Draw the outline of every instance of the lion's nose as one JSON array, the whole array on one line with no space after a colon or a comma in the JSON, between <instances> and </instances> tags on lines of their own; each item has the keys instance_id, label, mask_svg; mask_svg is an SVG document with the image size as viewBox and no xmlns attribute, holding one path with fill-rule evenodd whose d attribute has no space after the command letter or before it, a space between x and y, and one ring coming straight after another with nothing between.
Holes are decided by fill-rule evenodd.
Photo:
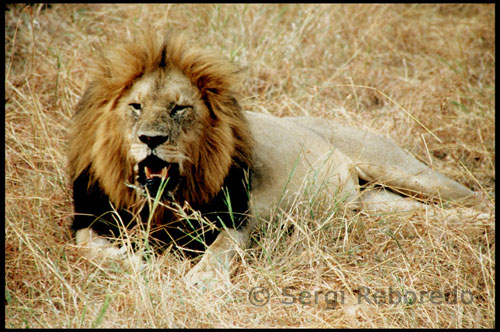
<instances>
[{"instance_id":1,"label":"lion's nose","mask_svg":"<svg viewBox=\"0 0 500 332\"><path fill-rule=\"evenodd\" d=\"M150 149L154 149L155 148L161 144L167 141L168 137L169 136L154 136L140 135L139 138L139 140L147 145Z\"/></svg>"}]
</instances>

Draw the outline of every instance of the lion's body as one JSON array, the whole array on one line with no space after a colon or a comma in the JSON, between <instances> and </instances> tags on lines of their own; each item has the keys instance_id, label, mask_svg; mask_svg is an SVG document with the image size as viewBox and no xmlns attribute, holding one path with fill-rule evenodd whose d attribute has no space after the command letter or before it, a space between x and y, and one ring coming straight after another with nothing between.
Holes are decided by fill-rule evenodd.
<instances>
[{"instance_id":1,"label":"lion's body","mask_svg":"<svg viewBox=\"0 0 500 332\"><path fill-rule=\"evenodd\" d=\"M359 195L357 175L349 158L338 149L332 146L325 138L313 131L281 118L259 113L245 112L245 116L247 120L254 139L251 203L253 210L253 214L266 218L280 202L280 208L288 209L288 203L293 202L295 195L302 193L308 187L313 190L312 186L320 186L324 194L347 202L355 202Z\"/></svg>"},{"instance_id":2,"label":"lion's body","mask_svg":"<svg viewBox=\"0 0 500 332\"><path fill-rule=\"evenodd\" d=\"M381 196L360 194L358 179L377 182L407 193L419 193L432 198L459 199L473 194L470 190L432 170L383 137L315 118L279 118L264 114L241 111L233 88L235 67L218 58L187 47L184 39L174 36L163 41L147 34L137 41L117 47L98 62L93 72L91 82L77 107L70 145L70 174L74 185L75 217L73 227L77 232L78 245L117 256L118 251L100 236L118 236L121 229L151 220L153 236L166 243L184 247L203 242L208 247L201 261L191 272L191 279L200 280L226 270L232 256L234 243L244 245L255 222L268 216L279 205L284 209L304 189L319 191L354 208L377 201ZM150 214L147 195L155 196L157 192L163 205ZM202 218L183 215L198 211L222 232L211 230ZM203 234L197 241L192 240L199 230ZM167 181L164 191L159 188ZM108 213L115 208L118 214ZM194 249L205 249L203 245Z\"/></svg>"},{"instance_id":3,"label":"lion's body","mask_svg":"<svg viewBox=\"0 0 500 332\"><path fill-rule=\"evenodd\" d=\"M456 200L472 196L473 192L456 182L431 169L383 136L341 125L333 121L314 117L292 117L280 118L260 113L244 112L255 142L253 154L252 200L253 214L265 216L281 202L280 208L287 209L287 203L293 201L293 195L302 193L306 186L321 186L320 190L335 199L351 203L352 208L361 206L364 201L372 201L378 199L370 194L370 199L364 197L358 186L358 179L372 182L392 188L396 191L429 199ZM388 197L383 192L382 197Z\"/></svg>"}]
</instances>

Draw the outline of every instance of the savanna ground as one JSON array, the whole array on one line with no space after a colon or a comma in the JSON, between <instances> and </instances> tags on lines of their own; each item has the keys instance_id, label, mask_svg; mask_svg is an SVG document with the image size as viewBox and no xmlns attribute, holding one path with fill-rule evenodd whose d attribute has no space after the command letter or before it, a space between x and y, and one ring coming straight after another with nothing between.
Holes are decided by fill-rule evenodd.
<instances>
[{"instance_id":1,"label":"savanna ground","mask_svg":"<svg viewBox=\"0 0 500 332\"><path fill-rule=\"evenodd\" d=\"M495 146L495 5L72 5L7 5L5 17L5 327L400 327L495 327L495 231L494 222ZM420 213L368 216L362 212L346 213L333 202L312 203L306 196L289 211L279 211L271 222L263 225L255 234L253 246L239 256L231 291L199 294L185 287L182 278L193 264L170 253L152 259L144 271L130 271L117 264L97 264L79 257L69 228L72 214L72 190L66 175L66 147L68 128L73 110L87 82L87 69L95 50L129 34L132 29L150 23L162 30L171 27L187 30L194 42L230 58L243 68L242 105L247 109L281 115L313 115L334 119L342 123L384 134L433 168L479 192L485 197L475 208L492 216L481 220L473 216L445 219ZM262 287L254 298L248 296L253 287Z\"/></svg>"}]
</instances>

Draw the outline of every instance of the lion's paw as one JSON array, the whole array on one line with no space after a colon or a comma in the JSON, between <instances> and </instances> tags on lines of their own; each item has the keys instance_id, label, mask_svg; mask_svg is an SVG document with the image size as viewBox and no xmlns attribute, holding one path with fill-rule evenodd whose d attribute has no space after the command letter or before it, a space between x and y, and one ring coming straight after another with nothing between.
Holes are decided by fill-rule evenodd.
<instances>
[{"instance_id":1,"label":"lion's paw","mask_svg":"<svg viewBox=\"0 0 500 332\"><path fill-rule=\"evenodd\" d=\"M195 289L204 292L208 292L220 289L229 289L232 285L230 279L229 271L218 264L211 264L210 260L205 260L203 259L189 271L184 278L185 283L188 288Z\"/></svg>"}]
</instances>

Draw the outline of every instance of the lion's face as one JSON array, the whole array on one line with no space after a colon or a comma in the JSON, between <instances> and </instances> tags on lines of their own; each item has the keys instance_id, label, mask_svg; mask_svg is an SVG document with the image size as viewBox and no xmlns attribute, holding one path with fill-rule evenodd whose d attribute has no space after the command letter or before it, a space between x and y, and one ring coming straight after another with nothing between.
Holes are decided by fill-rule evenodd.
<instances>
[{"instance_id":1,"label":"lion's face","mask_svg":"<svg viewBox=\"0 0 500 332\"><path fill-rule=\"evenodd\" d=\"M157 193L162 180L168 180L163 194L172 197L181 185L186 174L196 160L198 143L203 140L203 134L209 120L210 114L206 106L200 97L199 90L179 71L173 68L166 70L159 70L139 78L119 101L118 108L126 120L126 132L130 148L129 155L134 163L134 177L139 187L148 192L154 197Z\"/></svg>"},{"instance_id":2,"label":"lion's face","mask_svg":"<svg viewBox=\"0 0 500 332\"><path fill-rule=\"evenodd\" d=\"M208 52L191 47L182 35L172 34L162 38L151 32L144 32L140 37L128 42L121 43L101 54L90 71L91 75L89 84L76 108L71 137L69 162L71 178L76 181L80 175L88 176L89 184L96 184L115 206L132 210L143 205L136 200L146 191L155 197L162 179L168 180L163 198L183 203L188 202L191 206L205 204L218 195L232 167L248 168L251 164L251 135L237 100L238 68L226 60ZM134 184L139 190L134 192L129 185Z\"/></svg>"}]
</instances>

